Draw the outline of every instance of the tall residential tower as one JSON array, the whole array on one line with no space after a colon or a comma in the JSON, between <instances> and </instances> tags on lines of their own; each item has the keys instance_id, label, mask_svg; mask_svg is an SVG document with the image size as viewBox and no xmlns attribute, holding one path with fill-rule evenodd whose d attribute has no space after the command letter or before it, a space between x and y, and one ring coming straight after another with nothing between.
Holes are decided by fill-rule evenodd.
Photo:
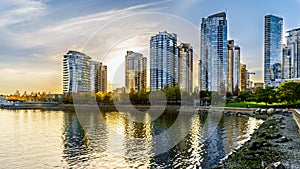
<instances>
[{"instance_id":1,"label":"tall residential tower","mask_svg":"<svg viewBox=\"0 0 300 169\"><path fill-rule=\"evenodd\" d=\"M63 57L63 92L65 93L69 93L86 92L90 91L90 67L91 57L88 56L83 53L75 51L68 51Z\"/></svg>"},{"instance_id":2,"label":"tall residential tower","mask_svg":"<svg viewBox=\"0 0 300 169\"><path fill-rule=\"evenodd\" d=\"M143 54L132 52L134 51L127 51L127 53L125 57L125 86L126 92L130 92L131 87L133 90L138 91L142 89L146 90L147 80L147 72L146 74L147 66L147 58L142 55Z\"/></svg>"},{"instance_id":3,"label":"tall residential tower","mask_svg":"<svg viewBox=\"0 0 300 169\"><path fill-rule=\"evenodd\" d=\"M227 83L227 68L228 70L227 63L227 23L226 14L227 13L223 12L212 15L207 18L202 18L201 29L201 59L200 64L201 62L200 71L200 89L203 90L225 92Z\"/></svg>"},{"instance_id":4,"label":"tall residential tower","mask_svg":"<svg viewBox=\"0 0 300 169\"><path fill-rule=\"evenodd\" d=\"M283 20L282 18L272 15L268 15L266 16L265 16L264 45L264 85L267 86L274 86L275 84L275 79L277 79L281 78L281 54L282 50L281 48L282 42Z\"/></svg>"},{"instance_id":5,"label":"tall residential tower","mask_svg":"<svg viewBox=\"0 0 300 169\"><path fill-rule=\"evenodd\" d=\"M177 58L177 35L173 33L169 33L165 31L166 32L160 32L156 35L151 37L150 44L150 87L151 91L156 91L154 90L162 89L168 85L174 85L178 84L178 79L176 70L177 64L176 60Z\"/></svg>"}]
</instances>

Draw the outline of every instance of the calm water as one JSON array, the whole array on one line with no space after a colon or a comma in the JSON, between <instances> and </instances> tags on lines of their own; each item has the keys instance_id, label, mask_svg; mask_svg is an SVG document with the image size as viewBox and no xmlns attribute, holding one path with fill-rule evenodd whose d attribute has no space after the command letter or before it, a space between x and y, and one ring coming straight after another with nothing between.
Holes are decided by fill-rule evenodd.
<instances>
[{"instance_id":1,"label":"calm water","mask_svg":"<svg viewBox=\"0 0 300 169\"><path fill-rule=\"evenodd\" d=\"M14 111L4 110L0 110L0 168L133 168L137 167L144 168L195 168L196 164L204 168L209 168L217 163L235 148L247 140L249 136L262 122L253 118L222 116L217 128L209 138L203 140L205 131L203 129L204 120L208 117L206 113L196 113L191 116L188 122L188 126L190 126L189 134L178 144L169 151L159 155L151 154L151 147L153 144L152 137L159 132L167 129L173 123L176 118L176 114L167 114L152 122L148 119L147 123L136 123L126 118L123 113L113 112L101 113L101 117L96 114L91 114L87 115L90 122L90 127L87 131L82 128L74 112L29 110L20 110ZM131 141L131 137L138 138L148 138L137 143ZM99 121L105 119L105 126L99 125ZM147 120L147 113L145 117Z\"/></svg>"}]
</instances>

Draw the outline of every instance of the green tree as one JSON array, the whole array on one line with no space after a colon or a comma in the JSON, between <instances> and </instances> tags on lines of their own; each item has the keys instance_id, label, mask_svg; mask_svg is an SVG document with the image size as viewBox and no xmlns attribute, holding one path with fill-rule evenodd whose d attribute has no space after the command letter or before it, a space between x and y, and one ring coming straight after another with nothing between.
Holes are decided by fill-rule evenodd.
<instances>
[{"instance_id":1,"label":"green tree","mask_svg":"<svg viewBox=\"0 0 300 169\"><path fill-rule=\"evenodd\" d=\"M284 82L279 85L278 89L278 93L280 101L286 102L287 104L291 104L297 102L295 101L299 100L300 88L300 83L295 82L291 81L287 82Z\"/></svg>"},{"instance_id":2,"label":"green tree","mask_svg":"<svg viewBox=\"0 0 300 169\"><path fill-rule=\"evenodd\" d=\"M267 106L267 104L271 104L277 101L276 95L277 93L273 87L265 87L264 89L262 88L258 89L255 95L256 101L259 102L264 102Z\"/></svg>"}]
</instances>

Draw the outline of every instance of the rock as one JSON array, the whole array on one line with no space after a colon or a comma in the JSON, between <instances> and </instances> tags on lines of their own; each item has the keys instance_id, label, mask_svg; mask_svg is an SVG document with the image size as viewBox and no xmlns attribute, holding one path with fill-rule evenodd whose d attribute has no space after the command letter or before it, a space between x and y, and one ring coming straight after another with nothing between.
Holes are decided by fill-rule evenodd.
<instances>
[{"instance_id":1,"label":"rock","mask_svg":"<svg viewBox=\"0 0 300 169\"><path fill-rule=\"evenodd\" d=\"M284 167L282 163L281 165L281 162L277 162L272 165L276 168L274 169L285 169L285 165Z\"/></svg>"},{"instance_id":2,"label":"rock","mask_svg":"<svg viewBox=\"0 0 300 169\"><path fill-rule=\"evenodd\" d=\"M267 110L265 109L261 109L260 114L267 114Z\"/></svg>"},{"instance_id":3,"label":"rock","mask_svg":"<svg viewBox=\"0 0 300 169\"><path fill-rule=\"evenodd\" d=\"M260 146L263 147L269 147L273 146L271 143L264 141L260 143Z\"/></svg>"},{"instance_id":4,"label":"rock","mask_svg":"<svg viewBox=\"0 0 300 169\"><path fill-rule=\"evenodd\" d=\"M266 161L261 161L261 168L263 168L263 169L267 167L267 165L268 165Z\"/></svg>"},{"instance_id":5,"label":"rock","mask_svg":"<svg viewBox=\"0 0 300 169\"><path fill-rule=\"evenodd\" d=\"M280 163L282 162L276 162L274 163L269 165L264 169L285 169L285 166Z\"/></svg>"},{"instance_id":6,"label":"rock","mask_svg":"<svg viewBox=\"0 0 300 169\"><path fill-rule=\"evenodd\" d=\"M270 134L272 135L268 135L264 138L269 139L277 139L282 137L282 135L280 134Z\"/></svg>"},{"instance_id":7,"label":"rock","mask_svg":"<svg viewBox=\"0 0 300 169\"><path fill-rule=\"evenodd\" d=\"M276 143L285 143L289 141L289 139L284 136L283 136L278 140L277 139Z\"/></svg>"},{"instance_id":8,"label":"rock","mask_svg":"<svg viewBox=\"0 0 300 169\"><path fill-rule=\"evenodd\" d=\"M267 110L267 114L269 115L273 115L275 111L273 108L271 108Z\"/></svg>"},{"instance_id":9,"label":"rock","mask_svg":"<svg viewBox=\"0 0 300 169\"><path fill-rule=\"evenodd\" d=\"M249 148L251 150L256 150L261 148L261 143L259 142L253 142Z\"/></svg>"}]
</instances>

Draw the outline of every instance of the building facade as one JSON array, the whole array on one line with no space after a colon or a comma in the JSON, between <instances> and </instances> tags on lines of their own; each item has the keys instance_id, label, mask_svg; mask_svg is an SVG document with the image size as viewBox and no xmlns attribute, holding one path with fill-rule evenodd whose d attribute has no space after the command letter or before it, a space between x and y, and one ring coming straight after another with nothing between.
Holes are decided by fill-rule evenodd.
<instances>
[{"instance_id":1,"label":"building facade","mask_svg":"<svg viewBox=\"0 0 300 169\"><path fill-rule=\"evenodd\" d=\"M178 66L177 70L178 76L178 84L181 90L184 91L189 92L189 93L193 92L193 47L189 44L185 43L181 43L178 47Z\"/></svg>"},{"instance_id":2,"label":"building facade","mask_svg":"<svg viewBox=\"0 0 300 169\"><path fill-rule=\"evenodd\" d=\"M131 51L127 51L127 53L125 57L125 88L127 93L129 93L131 88L135 90L136 92L141 90L142 89L146 90L147 80L147 71L146 73L147 67L147 58L142 56L142 54Z\"/></svg>"},{"instance_id":3,"label":"building facade","mask_svg":"<svg viewBox=\"0 0 300 169\"><path fill-rule=\"evenodd\" d=\"M100 80L101 79L99 87L100 87L99 90L101 92L102 92L106 93L108 89L107 86L108 82L107 77L107 70L108 72L107 68L108 69L106 65L102 65L101 63L100 68L100 73L101 71L100 78L101 76Z\"/></svg>"},{"instance_id":4,"label":"building facade","mask_svg":"<svg viewBox=\"0 0 300 169\"><path fill-rule=\"evenodd\" d=\"M287 30L288 36L286 37L287 41L287 49L289 49L291 61L291 78L299 78L300 76L300 28L292 30L288 31Z\"/></svg>"},{"instance_id":5,"label":"building facade","mask_svg":"<svg viewBox=\"0 0 300 169\"><path fill-rule=\"evenodd\" d=\"M217 13L206 18L202 18L201 29L201 49L200 54L201 52L200 63L201 63L200 70L200 89L203 90L223 92L225 93L227 82L227 68L228 70L227 63L227 24L226 13L225 12L221 13Z\"/></svg>"},{"instance_id":6,"label":"building facade","mask_svg":"<svg viewBox=\"0 0 300 169\"><path fill-rule=\"evenodd\" d=\"M103 66L101 62L91 61L90 79L90 91L93 92L107 92L107 87L106 89L107 83L107 66L104 65Z\"/></svg>"},{"instance_id":7,"label":"building facade","mask_svg":"<svg viewBox=\"0 0 300 169\"><path fill-rule=\"evenodd\" d=\"M156 35L151 37L150 44L150 90L153 91L160 89L162 89L168 85L177 85L178 83L177 71L176 69L178 62L176 61L177 57L177 35L173 33L169 33L165 31L166 32L160 32Z\"/></svg>"},{"instance_id":8,"label":"building facade","mask_svg":"<svg viewBox=\"0 0 300 169\"><path fill-rule=\"evenodd\" d=\"M247 79L248 79L247 75L247 71L246 64L240 64L240 91L246 91L247 89Z\"/></svg>"},{"instance_id":9,"label":"building facade","mask_svg":"<svg viewBox=\"0 0 300 169\"><path fill-rule=\"evenodd\" d=\"M275 79L280 79L281 77L281 58L282 54L281 53L282 51L281 46L282 42L283 20L282 18L272 15L269 15L265 16L265 20L264 41L264 85L267 86L274 86L275 84Z\"/></svg>"},{"instance_id":10,"label":"building facade","mask_svg":"<svg viewBox=\"0 0 300 169\"><path fill-rule=\"evenodd\" d=\"M240 86L240 57L241 51L239 46L235 45L234 49L233 64L233 72L232 70L233 74L233 95L237 96L238 94L239 96Z\"/></svg>"},{"instance_id":11,"label":"building facade","mask_svg":"<svg viewBox=\"0 0 300 169\"><path fill-rule=\"evenodd\" d=\"M91 57L88 56L83 53L75 51L68 51L63 57L63 92L65 93L69 93L86 92L90 91L90 67Z\"/></svg>"},{"instance_id":12,"label":"building facade","mask_svg":"<svg viewBox=\"0 0 300 169\"><path fill-rule=\"evenodd\" d=\"M292 66L291 49L285 45L283 45L282 52L282 79L288 79L292 78L293 75Z\"/></svg>"}]
</instances>

